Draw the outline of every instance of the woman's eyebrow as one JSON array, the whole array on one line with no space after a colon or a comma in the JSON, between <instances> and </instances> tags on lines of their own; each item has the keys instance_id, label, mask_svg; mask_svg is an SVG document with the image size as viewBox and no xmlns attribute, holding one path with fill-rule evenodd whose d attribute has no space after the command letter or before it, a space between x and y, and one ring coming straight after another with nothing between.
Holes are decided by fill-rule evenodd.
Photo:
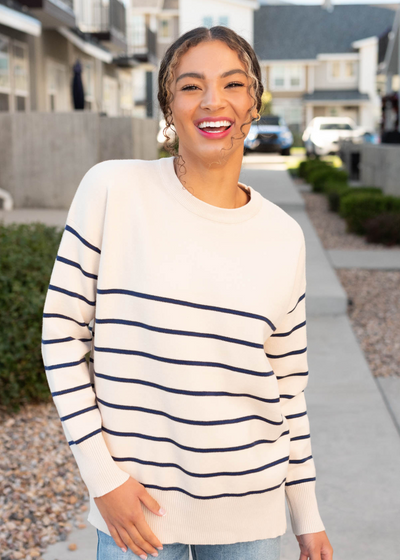
<instances>
[{"instance_id":1,"label":"woman's eyebrow","mask_svg":"<svg viewBox=\"0 0 400 560\"><path fill-rule=\"evenodd\" d=\"M192 72L188 72L183 74L182 74L176 79L176 83L180 80L186 77L196 78L205 80L205 75L201 73ZM228 71L221 74L220 77L223 78L233 74L240 73L245 74L243 75L247 76L246 72L245 72L241 69L233 69Z\"/></svg>"}]
</instances>

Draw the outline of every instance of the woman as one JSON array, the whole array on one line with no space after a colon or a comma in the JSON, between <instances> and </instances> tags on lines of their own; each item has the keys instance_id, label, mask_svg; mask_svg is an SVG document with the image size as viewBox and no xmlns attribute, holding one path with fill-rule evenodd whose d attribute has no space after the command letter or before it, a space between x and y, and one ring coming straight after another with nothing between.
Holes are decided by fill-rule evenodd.
<instances>
[{"instance_id":1,"label":"woman","mask_svg":"<svg viewBox=\"0 0 400 560\"><path fill-rule=\"evenodd\" d=\"M73 200L52 274L44 310L42 350L48 381L67 438L90 495L89 521L98 529L98 560L158 556L167 560L188 559L190 543L194 560L261 558L273 560L279 559L281 535L286 531L285 501L287 497L293 529L300 546L300 560L332 560L332 550L318 511L315 493L315 474L304 394L307 378L305 311L305 252L303 232L297 222L250 187L239 182L244 140L261 107L262 84L259 65L251 45L230 29L218 26L190 30L169 48L160 67L158 96L167 124L173 125L179 140L179 156L150 161L112 160L96 164L84 176ZM88 366L85 357L89 350L91 358Z\"/></svg>"}]
</instances>

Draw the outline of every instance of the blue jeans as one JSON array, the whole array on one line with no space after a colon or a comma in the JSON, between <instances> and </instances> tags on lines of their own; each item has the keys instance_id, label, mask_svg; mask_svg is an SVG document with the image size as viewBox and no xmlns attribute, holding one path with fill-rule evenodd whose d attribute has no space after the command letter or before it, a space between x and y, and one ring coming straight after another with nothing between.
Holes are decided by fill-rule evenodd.
<instances>
[{"instance_id":1,"label":"blue jeans","mask_svg":"<svg viewBox=\"0 0 400 560\"><path fill-rule=\"evenodd\" d=\"M280 560L281 535L277 537L247 542L241 542L232 544L212 545L191 545L180 543L163 544L163 550L158 550L158 557L154 557L150 554L146 555L148 560L155 558L162 560L189 560L189 546L191 549L193 560ZM128 548L126 554L117 546L113 538L107 534L97 529L98 539L97 556L97 560L126 560L141 559Z\"/></svg>"}]
</instances>

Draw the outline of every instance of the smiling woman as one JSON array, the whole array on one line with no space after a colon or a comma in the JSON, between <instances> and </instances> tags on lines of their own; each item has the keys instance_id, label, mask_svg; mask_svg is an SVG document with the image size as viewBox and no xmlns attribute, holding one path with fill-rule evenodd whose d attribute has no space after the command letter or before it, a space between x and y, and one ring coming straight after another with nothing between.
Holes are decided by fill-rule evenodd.
<instances>
[{"instance_id":1,"label":"smiling woman","mask_svg":"<svg viewBox=\"0 0 400 560\"><path fill-rule=\"evenodd\" d=\"M263 88L259 65L252 47L231 29L219 26L195 28L182 36L167 50L159 71L159 101L168 127L173 125L179 138L179 151L172 150L172 157L153 160L111 160L95 164L83 177L71 205L46 298L43 317L42 353L48 382L70 446L90 495L89 521L98 529L97 560L158 556L164 560L188 560L190 545L195 560L279 559L281 535L286 531L285 496L289 507L292 527L301 548L300 560L332 560L332 551L318 508L315 491L316 477L304 391L308 378L305 302L305 240L301 227L294 219L254 189L239 182L244 141L253 120L259 118Z\"/></svg>"}]
</instances>

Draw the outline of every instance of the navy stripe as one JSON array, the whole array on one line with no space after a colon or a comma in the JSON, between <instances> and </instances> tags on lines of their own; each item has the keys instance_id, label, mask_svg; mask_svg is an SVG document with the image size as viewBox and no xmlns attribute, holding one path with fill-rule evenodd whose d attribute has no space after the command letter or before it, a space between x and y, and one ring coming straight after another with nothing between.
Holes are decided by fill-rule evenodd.
<instances>
[{"instance_id":1,"label":"navy stripe","mask_svg":"<svg viewBox=\"0 0 400 560\"><path fill-rule=\"evenodd\" d=\"M65 337L67 338L59 339L54 339L46 340L42 339L42 344L49 344L66 342L74 340L76 340L84 342L88 342L92 341L92 338L81 338L77 339L73 337Z\"/></svg>"},{"instance_id":2,"label":"navy stripe","mask_svg":"<svg viewBox=\"0 0 400 560\"><path fill-rule=\"evenodd\" d=\"M244 476L263 471L274 466L287 462L289 458L289 456L282 458L270 463L257 468L252 469L245 471L232 472L226 471L211 473L195 473L187 470L175 463L161 463L153 461L147 461L131 457L118 457L112 456L113 460L117 462L124 462L128 461L146 465L148 465L166 468L174 467L180 470L187 475L196 478L208 478L222 476Z\"/></svg>"},{"instance_id":3,"label":"navy stripe","mask_svg":"<svg viewBox=\"0 0 400 560\"><path fill-rule=\"evenodd\" d=\"M48 289L62 293L71 297L77 298L83 301L92 306L95 306L96 302L97 301L91 301L86 298L78 293L69 291L65 289L50 284Z\"/></svg>"},{"instance_id":4,"label":"navy stripe","mask_svg":"<svg viewBox=\"0 0 400 560\"><path fill-rule=\"evenodd\" d=\"M290 441L295 441L299 440L308 439L310 438L310 434L307 434L307 435L292 437L294 438L290 438Z\"/></svg>"},{"instance_id":5,"label":"navy stripe","mask_svg":"<svg viewBox=\"0 0 400 560\"><path fill-rule=\"evenodd\" d=\"M82 442L97 434L102 432L102 428L100 428L87 435L75 441L70 441L69 440L68 445L72 446L73 445L77 445Z\"/></svg>"},{"instance_id":6,"label":"navy stripe","mask_svg":"<svg viewBox=\"0 0 400 560\"><path fill-rule=\"evenodd\" d=\"M303 411L305 412L289 415L286 416L286 419L289 419L301 417L307 415L307 411Z\"/></svg>"},{"instance_id":7,"label":"navy stripe","mask_svg":"<svg viewBox=\"0 0 400 560\"><path fill-rule=\"evenodd\" d=\"M299 303L304 299L306 294L304 293L298 300L296 304L292 310L288 312L288 314L292 313L296 308Z\"/></svg>"},{"instance_id":8,"label":"navy stripe","mask_svg":"<svg viewBox=\"0 0 400 560\"><path fill-rule=\"evenodd\" d=\"M94 384L90 383L84 385L78 386L71 388L55 392L50 393L53 397L74 392L87 388L94 386Z\"/></svg>"},{"instance_id":9,"label":"navy stripe","mask_svg":"<svg viewBox=\"0 0 400 560\"><path fill-rule=\"evenodd\" d=\"M183 418L179 418L162 411L138 406L128 405L121 405L107 402L97 397L97 401L107 407L120 410L133 410L156 415L163 416L180 423L199 426L208 426L221 425L234 424L251 420L259 420L274 425L283 425L283 420L277 422L258 415L250 415L237 418L222 420L209 420L211 421L194 420Z\"/></svg>"},{"instance_id":10,"label":"navy stripe","mask_svg":"<svg viewBox=\"0 0 400 560\"><path fill-rule=\"evenodd\" d=\"M80 364L86 361L85 357L80 360L75 362L64 363L51 366L45 366L44 369L46 370L50 370L59 369L67 367L72 367Z\"/></svg>"},{"instance_id":11,"label":"navy stripe","mask_svg":"<svg viewBox=\"0 0 400 560\"><path fill-rule=\"evenodd\" d=\"M74 235L86 246L96 252L100 254L101 254L101 250L95 246L90 243L85 239L74 229L70 226L66 224L65 229Z\"/></svg>"},{"instance_id":12,"label":"navy stripe","mask_svg":"<svg viewBox=\"0 0 400 560\"><path fill-rule=\"evenodd\" d=\"M133 350L109 348L98 347L94 346L94 349L99 352L111 353L129 355L136 355L150 358L158 361L182 365L202 366L211 367L217 367L246 374L255 375L262 377L267 377L275 374L273 371L265 372L258 372L251 370L240 368L217 362L212 362L184 360L180 360L158 356L145 352Z\"/></svg>"},{"instance_id":13,"label":"navy stripe","mask_svg":"<svg viewBox=\"0 0 400 560\"><path fill-rule=\"evenodd\" d=\"M307 457L302 459L294 460L289 460L289 463L292 464L299 464L304 463L311 459L312 459L313 456L311 455Z\"/></svg>"},{"instance_id":14,"label":"navy stripe","mask_svg":"<svg viewBox=\"0 0 400 560\"><path fill-rule=\"evenodd\" d=\"M201 309L214 311L237 315L261 320L267 323L274 332L277 329L269 319L261 315L243 311L209 305L201 304L170 298L152 295L134 291L122 289L99 289L98 287L97 292L102 295L115 294L127 295L157 301Z\"/></svg>"},{"instance_id":15,"label":"navy stripe","mask_svg":"<svg viewBox=\"0 0 400 560\"><path fill-rule=\"evenodd\" d=\"M190 331L177 330L152 326L141 322L119 319L96 319L96 323L103 324L118 324L130 326L136 326L147 329L151 331L159 332L169 334L198 337L207 338L211 338L244 345L256 348L264 348L263 344L243 340L209 333L205 333Z\"/></svg>"},{"instance_id":16,"label":"navy stripe","mask_svg":"<svg viewBox=\"0 0 400 560\"><path fill-rule=\"evenodd\" d=\"M225 391L193 391L177 389L168 387L155 383L140 379L125 378L109 376L110 375L101 374L95 371L95 376L101 378L112 381L126 383L134 383L146 386L148 386L163 390L167 392L178 394L196 396L222 396L243 397L247 397L268 403L278 403L280 398L269 399L245 393L232 393Z\"/></svg>"},{"instance_id":17,"label":"navy stripe","mask_svg":"<svg viewBox=\"0 0 400 560\"><path fill-rule=\"evenodd\" d=\"M78 268L84 275L90 278L97 280L98 278L99 277L95 274L89 273L84 270L81 266L80 264L60 256L57 256L56 259L57 260L64 263L65 264Z\"/></svg>"},{"instance_id":18,"label":"navy stripe","mask_svg":"<svg viewBox=\"0 0 400 560\"><path fill-rule=\"evenodd\" d=\"M315 481L316 479L316 477L311 478L304 479L288 482L286 482L286 486L287 486L304 483L307 482Z\"/></svg>"},{"instance_id":19,"label":"navy stripe","mask_svg":"<svg viewBox=\"0 0 400 560\"><path fill-rule=\"evenodd\" d=\"M284 399L282 398L287 399L291 399L295 397L297 395L283 394L279 396L281 397L279 398Z\"/></svg>"},{"instance_id":20,"label":"navy stripe","mask_svg":"<svg viewBox=\"0 0 400 560\"><path fill-rule=\"evenodd\" d=\"M98 408L97 404L86 408L70 414L66 416L59 418L62 420L60 421L65 421L71 418L78 416L87 412Z\"/></svg>"},{"instance_id":21,"label":"navy stripe","mask_svg":"<svg viewBox=\"0 0 400 560\"><path fill-rule=\"evenodd\" d=\"M302 372L294 373L283 376L276 376L276 377L278 380L283 379L287 377L298 376L307 376L309 372L307 370L306 372Z\"/></svg>"},{"instance_id":22,"label":"navy stripe","mask_svg":"<svg viewBox=\"0 0 400 560\"><path fill-rule=\"evenodd\" d=\"M146 488L152 488L164 491L178 491L183 493L193 498L203 500L220 498L231 497L237 497L246 496L254 494L260 494L278 489L286 482L286 477L280 484L275 486L264 489L240 493L226 493L214 495L205 496L201 495L196 495L178 487L164 487L157 485L152 484L148 484L141 482Z\"/></svg>"},{"instance_id":23,"label":"navy stripe","mask_svg":"<svg viewBox=\"0 0 400 560\"><path fill-rule=\"evenodd\" d=\"M272 337L284 337L288 336L298 329L301 328L306 325L306 321L303 322L295 326L291 331L284 333L275 333L270 336Z\"/></svg>"},{"instance_id":24,"label":"navy stripe","mask_svg":"<svg viewBox=\"0 0 400 560\"><path fill-rule=\"evenodd\" d=\"M274 355L266 353L266 356L269 358L273 359L277 359L293 355L297 355L305 353L307 351L307 347L304 348L299 350L295 350L281 355Z\"/></svg>"},{"instance_id":25,"label":"navy stripe","mask_svg":"<svg viewBox=\"0 0 400 560\"><path fill-rule=\"evenodd\" d=\"M60 318L72 321L79 325L79 326L86 327L90 324L89 323L81 322L78 321L72 318L61 314L53 313L43 313L43 318Z\"/></svg>"},{"instance_id":26,"label":"navy stripe","mask_svg":"<svg viewBox=\"0 0 400 560\"><path fill-rule=\"evenodd\" d=\"M289 434L289 429L283 432L274 440L267 440L265 439L257 440L249 444L246 444L235 447L221 448L196 448L183 445L170 438L150 436L151 435L134 432L119 432L111 430L103 426L103 431L111 435L119 437L135 437L151 441L165 442L170 443L181 449L192 452L201 453L215 453L239 451L251 448L261 444L270 443L274 443L284 436Z\"/></svg>"}]
</instances>

